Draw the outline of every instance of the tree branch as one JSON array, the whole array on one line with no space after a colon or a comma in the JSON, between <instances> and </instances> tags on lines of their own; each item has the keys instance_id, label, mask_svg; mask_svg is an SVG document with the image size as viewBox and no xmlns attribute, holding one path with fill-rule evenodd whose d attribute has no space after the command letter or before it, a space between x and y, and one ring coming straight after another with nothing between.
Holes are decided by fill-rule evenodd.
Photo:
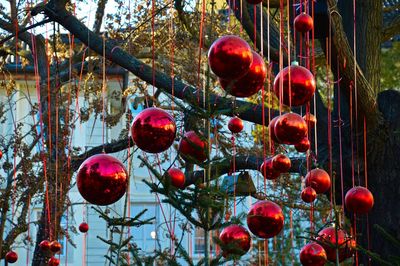
<instances>
[{"instance_id":1,"label":"tree branch","mask_svg":"<svg viewBox=\"0 0 400 266\"><path fill-rule=\"evenodd\" d=\"M382 31L382 42L388 41L395 36L399 34L400 34L400 15L399 15L392 19L392 21L385 26Z\"/></svg>"}]
</instances>

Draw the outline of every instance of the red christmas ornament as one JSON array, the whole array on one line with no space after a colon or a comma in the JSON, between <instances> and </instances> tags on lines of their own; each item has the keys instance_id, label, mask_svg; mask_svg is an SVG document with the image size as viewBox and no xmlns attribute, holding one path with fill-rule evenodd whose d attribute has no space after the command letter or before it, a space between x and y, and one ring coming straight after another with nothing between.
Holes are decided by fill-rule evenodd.
<instances>
[{"instance_id":1,"label":"red christmas ornament","mask_svg":"<svg viewBox=\"0 0 400 266\"><path fill-rule=\"evenodd\" d=\"M50 245L50 250L55 253L60 252L62 247L60 243L57 241L55 240L51 242Z\"/></svg>"},{"instance_id":2,"label":"red christmas ornament","mask_svg":"<svg viewBox=\"0 0 400 266\"><path fill-rule=\"evenodd\" d=\"M303 119L306 121L308 128L314 128L317 122L317 120L315 116L309 113L305 115L304 114Z\"/></svg>"},{"instance_id":3,"label":"red christmas ornament","mask_svg":"<svg viewBox=\"0 0 400 266\"><path fill-rule=\"evenodd\" d=\"M275 127L277 120L281 117L279 116L278 116L274 118L269 122L269 133L272 140L277 143L281 143L280 142L277 138L275 134Z\"/></svg>"},{"instance_id":4,"label":"red christmas ornament","mask_svg":"<svg viewBox=\"0 0 400 266\"><path fill-rule=\"evenodd\" d=\"M281 173L286 173L290 170L291 166L291 159L286 156L282 154L277 154L279 155L275 155L272 159L272 166L273 168Z\"/></svg>"},{"instance_id":5,"label":"red christmas ornament","mask_svg":"<svg viewBox=\"0 0 400 266\"><path fill-rule=\"evenodd\" d=\"M51 245L50 241L46 240L42 240L44 241L41 241L39 245L40 249L44 252L46 252L50 250L50 243Z\"/></svg>"},{"instance_id":6,"label":"red christmas ornament","mask_svg":"<svg viewBox=\"0 0 400 266\"><path fill-rule=\"evenodd\" d=\"M178 188L183 189L185 188L185 176L183 172L180 169L172 167L167 171L169 176L170 176L170 181L173 186Z\"/></svg>"},{"instance_id":7,"label":"red christmas ornament","mask_svg":"<svg viewBox=\"0 0 400 266\"><path fill-rule=\"evenodd\" d=\"M294 146L296 150L296 151L301 152L307 152L310 148L310 142L308 138L306 137L304 138L300 141L301 142L295 144Z\"/></svg>"},{"instance_id":8,"label":"red christmas ornament","mask_svg":"<svg viewBox=\"0 0 400 266\"><path fill-rule=\"evenodd\" d=\"M223 229L224 230L220 234L219 238L225 245L229 245L223 252L223 257L227 257L230 255L234 255L241 256L248 252L250 248L251 244L251 237L248 231L243 226L237 225L231 225Z\"/></svg>"},{"instance_id":9,"label":"red christmas ornament","mask_svg":"<svg viewBox=\"0 0 400 266\"><path fill-rule=\"evenodd\" d=\"M88 232L89 228L89 226L86 222L82 222L79 226L79 231L83 233L84 233Z\"/></svg>"},{"instance_id":10,"label":"red christmas ornament","mask_svg":"<svg viewBox=\"0 0 400 266\"><path fill-rule=\"evenodd\" d=\"M92 204L101 205L107 205L117 202L125 193L127 188L128 174L123 164L118 159L106 154L99 154L90 157L83 162L78 171L77 178L77 186L79 191L83 198Z\"/></svg>"},{"instance_id":11,"label":"red christmas ornament","mask_svg":"<svg viewBox=\"0 0 400 266\"><path fill-rule=\"evenodd\" d=\"M359 186L355 187L354 187L347 192L345 198L345 204L346 208L348 211L353 212L357 214L365 214L369 212L372 208L374 204L374 198L372 194L367 188Z\"/></svg>"},{"instance_id":12,"label":"red christmas ornament","mask_svg":"<svg viewBox=\"0 0 400 266\"><path fill-rule=\"evenodd\" d=\"M240 118L236 117L232 117L229 121L228 125L228 129L233 133L239 133L243 130L244 124L243 126L243 122Z\"/></svg>"},{"instance_id":13,"label":"red christmas ornament","mask_svg":"<svg viewBox=\"0 0 400 266\"><path fill-rule=\"evenodd\" d=\"M273 166L273 162L272 158L267 158L262 164L260 168L260 171L266 179L271 180L273 180L279 177L280 176L280 172L276 169Z\"/></svg>"},{"instance_id":14,"label":"red christmas ornament","mask_svg":"<svg viewBox=\"0 0 400 266\"><path fill-rule=\"evenodd\" d=\"M310 186L315 190L317 194L320 194L324 193L330 189L331 183L330 177L328 173L322 169L316 168L307 173L306 177L305 178L305 182L306 186Z\"/></svg>"},{"instance_id":15,"label":"red christmas ornament","mask_svg":"<svg viewBox=\"0 0 400 266\"><path fill-rule=\"evenodd\" d=\"M48 262L48 266L56 266L60 265L60 260L54 257L51 257Z\"/></svg>"},{"instance_id":16,"label":"red christmas ornament","mask_svg":"<svg viewBox=\"0 0 400 266\"><path fill-rule=\"evenodd\" d=\"M13 251L10 251L6 253L6 257L5 258L8 263L15 263L18 259L18 255L17 253Z\"/></svg>"},{"instance_id":17,"label":"red christmas ornament","mask_svg":"<svg viewBox=\"0 0 400 266\"><path fill-rule=\"evenodd\" d=\"M336 262L336 250L334 246L338 245L339 247L338 254L339 252L339 263L349 257L349 246L350 238L345 231L341 229L337 229L337 238L336 235L336 231L335 227L327 227L319 232L318 235L317 240L321 242L321 246L325 249L327 255L327 259L332 262Z\"/></svg>"},{"instance_id":18,"label":"red christmas ornament","mask_svg":"<svg viewBox=\"0 0 400 266\"><path fill-rule=\"evenodd\" d=\"M3 154L1 150L0 151L0 159L2 159Z\"/></svg>"},{"instance_id":19,"label":"red christmas ornament","mask_svg":"<svg viewBox=\"0 0 400 266\"><path fill-rule=\"evenodd\" d=\"M313 29L313 20L311 16L305 13L300 13L302 14L297 15L295 19L294 20L294 26L296 30L296 31L300 32L305 33Z\"/></svg>"},{"instance_id":20,"label":"red christmas ornament","mask_svg":"<svg viewBox=\"0 0 400 266\"><path fill-rule=\"evenodd\" d=\"M280 88L282 82L282 100L285 105L290 105L289 99L289 95L291 95L291 106L300 106L310 101L315 91L316 87L316 83L313 74L307 69L301 66L296 65L292 65L285 68L279 72L274 81L274 91L278 98L280 97ZM289 87L289 69L290 71L290 83L291 87Z\"/></svg>"},{"instance_id":21,"label":"red christmas ornament","mask_svg":"<svg viewBox=\"0 0 400 266\"><path fill-rule=\"evenodd\" d=\"M301 197L304 202L309 203L313 202L316 198L317 197L317 193L316 192L312 187L308 186L303 189L301 193Z\"/></svg>"},{"instance_id":22,"label":"red christmas ornament","mask_svg":"<svg viewBox=\"0 0 400 266\"><path fill-rule=\"evenodd\" d=\"M266 201L260 201L254 204L250 209L247 215L247 224L249 229L252 233L258 237L263 238L270 238L275 236L279 234L283 228L284 222L284 217L281 208L276 204L270 201L264 200Z\"/></svg>"},{"instance_id":23,"label":"red christmas ornament","mask_svg":"<svg viewBox=\"0 0 400 266\"><path fill-rule=\"evenodd\" d=\"M299 115L294 113L288 113L279 117L275 124L275 128L274 130L276 138L281 142L279 143L289 144L293 145L299 142L306 136L307 132L307 127L306 123L303 118Z\"/></svg>"},{"instance_id":24,"label":"red christmas ornament","mask_svg":"<svg viewBox=\"0 0 400 266\"><path fill-rule=\"evenodd\" d=\"M232 35L226 35L216 40L211 46L208 53L208 61L211 69L215 75L222 79L226 79L231 80L238 79L242 77L249 71L253 58L252 50L248 43L239 37Z\"/></svg>"},{"instance_id":25,"label":"red christmas ornament","mask_svg":"<svg viewBox=\"0 0 400 266\"><path fill-rule=\"evenodd\" d=\"M305 266L324 266L327 261L327 256L326 252L322 246L317 243L309 243L303 247L300 252L300 260L302 265Z\"/></svg>"},{"instance_id":26,"label":"red christmas ornament","mask_svg":"<svg viewBox=\"0 0 400 266\"><path fill-rule=\"evenodd\" d=\"M157 153L162 152L168 149L173 143L175 139L176 133L176 125L174 120L172 116L165 111L161 109L157 108L147 108L139 113L134 119L131 126L131 132L132 138L136 145L142 150L149 153Z\"/></svg>"},{"instance_id":27,"label":"red christmas ornament","mask_svg":"<svg viewBox=\"0 0 400 266\"><path fill-rule=\"evenodd\" d=\"M207 159L208 149L208 145L206 141L201 138L193 131L190 131L185 133L179 144L178 150L183 159L190 162L198 163L202 163Z\"/></svg>"},{"instance_id":28,"label":"red christmas ornament","mask_svg":"<svg viewBox=\"0 0 400 266\"><path fill-rule=\"evenodd\" d=\"M257 93L263 86L265 81L266 75L266 67L262 57L255 52L251 52L253 53L253 60L247 73L242 77L238 79L234 80L221 79L219 80L222 88L230 94L236 97L249 97Z\"/></svg>"},{"instance_id":29,"label":"red christmas ornament","mask_svg":"<svg viewBox=\"0 0 400 266\"><path fill-rule=\"evenodd\" d=\"M249 4L256 5L262 2L262 0L247 0L248 5Z\"/></svg>"}]
</instances>

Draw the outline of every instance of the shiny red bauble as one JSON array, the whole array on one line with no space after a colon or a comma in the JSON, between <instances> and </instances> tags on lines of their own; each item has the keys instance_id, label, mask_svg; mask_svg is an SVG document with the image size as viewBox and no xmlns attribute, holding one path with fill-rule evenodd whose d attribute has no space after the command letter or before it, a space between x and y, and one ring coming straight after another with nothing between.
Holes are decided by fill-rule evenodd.
<instances>
[{"instance_id":1,"label":"shiny red bauble","mask_svg":"<svg viewBox=\"0 0 400 266\"><path fill-rule=\"evenodd\" d=\"M309 113L305 115L304 114L303 119L306 121L308 128L314 128L317 122L317 121L316 117L312 114Z\"/></svg>"},{"instance_id":2,"label":"shiny red bauble","mask_svg":"<svg viewBox=\"0 0 400 266\"><path fill-rule=\"evenodd\" d=\"M252 207L251 207L247 215L247 224L249 229L252 233L258 237L263 238L270 238L278 235L281 231L284 225L284 218L282 210L279 205L267 200L256 202Z\"/></svg>"},{"instance_id":3,"label":"shiny red bauble","mask_svg":"<svg viewBox=\"0 0 400 266\"><path fill-rule=\"evenodd\" d=\"M175 121L172 116L165 111L161 109L157 108L147 108L139 113L134 119L131 126L131 135L133 140L138 147L142 150L149 153L157 153L162 152L168 149L173 143L175 139L176 135L176 126Z\"/></svg>"},{"instance_id":4,"label":"shiny red bauble","mask_svg":"<svg viewBox=\"0 0 400 266\"><path fill-rule=\"evenodd\" d=\"M303 247L300 252L300 260L302 265L305 266L324 266L327 261L327 256L326 252L322 246L317 243L309 243Z\"/></svg>"},{"instance_id":5,"label":"shiny red bauble","mask_svg":"<svg viewBox=\"0 0 400 266\"><path fill-rule=\"evenodd\" d=\"M274 130L275 136L279 141L280 143L293 145L299 142L306 136L307 132L307 127L306 123L303 118L299 115L295 113L286 113L288 114L281 115L275 124Z\"/></svg>"},{"instance_id":6,"label":"shiny red bauble","mask_svg":"<svg viewBox=\"0 0 400 266\"><path fill-rule=\"evenodd\" d=\"M273 166L273 162L272 158L267 158L262 164L260 168L260 171L266 179L271 180L273 180L279 177L280 176L280 172L276 169Z\"/></svg>"},{"instance_id":7,"label":"shiny red bauble","mask_svg":"<svg viewBox=\"0 0 400 266\"><path fill-rule=\"evenodd\" d=\"M304 33L309 31L312 30L313 26L313 20L311 16L305 13L300 13L302 14L297 15L295 19L294 20L294 26L296 30L296 31Z\"/></svg>"},{"instance_id":8,"label":"shiny red bauble","mask_svg":"<svg viewBox=\"0 0 400 266\"><path fill-rule=\"evenodd\" d=\"M233 133L239 133L243 130L244 126L243 122L240 118L236 117L233 117L229 120L228 125L228 129Z\"/></svg>"},{"instance_id":9,"label":"shiny red bauble","mask_svg":"<svg viewBox=\"0 0 400 266\"><path fill-rule=\"evenodd\" d=\"M50 250L55 253L60 252L62 247L60 243L59 242L54 240L54 242L53 240L50 244Z\"/></svg>"},{"instance_id":10,"label":"shiny red bauble","mask_svg":"<svg viewBox=\"0 0 400 266\"><path fill-rule=\"evenodd\" d=\"M238 79L244 76L249 70L251 64L253 60L253 56L251 48L248 43L244 40L237 36L231 35L226 35L216 40L211 46L208 53L208 61L211 69L215 75L222 79L233 80Z\"/></svg>"},{"instance_id":11,"label":"shiny red bauble","mask_svg":"<svg viewBox=\"0 0 400 266\"><path fill-rule=\"evenodd\" d=\"M0 151L0 160L2 158L3 154L1 150Z\"/></svg>"},{"instance_id":12,"label":"shiny red bauble","mask_svg":"<svg viewBox=\"0 0 400 266\"><path fill-rule=\"evenodd\" d=\"M180 155L181 155L184 160L195 163L202 163L207 159L208 151L208 146L207 141L199 136L196 132L192 131L187 131L184 135L179 144L178 150Z\"/></svg>"},{"instance_id":13,"label":"shiny red bauble","mask_svg":"<svg viewBox=\"0 0 400 266\"><path fill-rule=\"evenodd\" d=\"M315 79L312 73L307 69L301 66L296 65L292 65L283 69L283 70L279 72L274 81L274 91L278 98L282 98L282 102L286 105L296 106L300 106L305 104L310 101L314 93L316 88L316 84ZM280 93L281 84L282 86L282 92ZM290 75L288 74L290 69ZM291 103L289 100L291 97ZM290 77L290 83L289 80L289 75Z\"/></svg>"},{"instance_id":14,"label":"shiny red bauble","mask_svg":"<svg viewBox=\"0 0 400 266\"><path fill-rule=\"evenodd\" d=\"M328 260L332 262L336 262L336 244L340 248L338 249L339 257L339 262L341 262L350 257L351 257L352 253L350 249L350 244L351 240L345 231L341 229L337 229L337 236L335 227L327 227L319 232L318 235L317 240L321 242L321 246L325 249Z\"/></svg>"},{"instance_id":15,"label":"shiny red bauble","mask_svg":"<svg viewBox=\"0 0 400 266\"><path fill-rule=\"evenodd\" d=\"M51 257L48 262L48 266L56 266L60 265L60 260L54 257Z\"/></svg>"},{"instance_id":16,"label":"shiny red bauble","mask_svg":"<svg viewBox=\"0 0 400 266\"><path fill-rule=\"evenodd\" d=\"M106 154L99 154L90 157L83 162L78 171L77 178L77 186L80 193L85 200L92 204L101 205L107 205L112 204L119 200L126 192L128 179L128 174L123 164L118 159Z\"/></svg>"},{"instance_id":17,"label":"shiny red bauble","mask_svg":"<svg viewBox=\"0 0 400 266\"><path fill-rule=\"evenodd\" d=\"M180 169L172 167L167 172L169 176L171 184L175 187L183 189L184 187L185 189L185 175Z\"/></svg>"},{"instance_id":18,"label":"shiny red bauble","mask_svg":"<svg viewBox=\"0 0 400 266\"><path fill-rule=\"evenodd\" d=\"M89 228L89 226L86 222L82 222L79 226L79 231L83 233L84 233L88 232Z\"/></svg>"},{"instance_id":19,"label":"shiny red bauble","mask_svg":"<svg viewBox=\"0 0 400 266\"><path fill-rule=\"evenodd\" d=\"M14 263L18 260L18 256L16 252L12 251L10 251L6 253L6 255L5 260L9 263Z\"/></svg>"},{"instance_id":20,"label":"shiny red bauble","mask_svg":"<svg viewBox=\"0 0 400 266\"><path fill-rule=\"evenodd\" d=\"M241 256L248 252L251 246L251 237L247 229L242 226L238 225L230 225L222 230L218 238L228 247L223 248L223 257L227 257L231 255Z\"/></svg>"},{"instance_id":21,"label":"shiny red bauble","mask_svg":"<svg viewBox=\"0 0 400 266\"><path fill-rule=\"evenodd\" d=\"M277 143L281 143L280 142L277 138L275 134L275 127L277 120L281 117L279 116L276 117L271 120L270 121L268 126L269 128L269 132L271 140Z\"/></svg>"},{"instance_id":22,"label":"shiny red bauble","mask_svg":"<svg viewBox=\"0 0 400 266\"><path fill-rule=\"evenodd\" d=\"M275 155L272 159L272 164L273 168L281 173L286 173L290 170L291 166L291 160L287 156L282 154L277 154L279 155Z\"/></svg>"},{"instance_id":23,"label":"shiny red bauble","mask_svg":"<svg viewBox=\"0 0 400 266\"><path fill-rule=\"evenodd\" d=\"M327 192L329 189L331 185L331 181L330 177L328 173L322 169L317 168L308 172L305 178L305 182L306 186L310 186L315 190L317 194L321 194Z\"/></svg>"},{"instance_id":24,"label":"shiny red bauble","mask_svg":"<svg viewBox=\"0 0 400 266\"><path fill-rule=\"evenodd\" d=\"M309 203L313 202L316 198L317 197L317 193L316 192L312 187L308 186L303 189L301 193L301 197L304 202Z\"/></svg>"},{"instance_id":25,"label":"shiny red bauble","mask_svg":"<svg viewBox=\"0 0 400 266\"><path fill-rule=\"evenodd\" d=\"M40 249L44 252L49 251L50 249L51 242L47 240L42 240L44 241L41 241L39 245Z\"/></svg>"},{"instance_id":26,"label":"shiny red bauble","mask_svg":"<svg viewBox=\"0 0 400 266\"><path fill-rule=\"evenodd\" d=\"M253 60L247 73L242 77L238 79L232 80L220 79L220 83L222 88L230 94L236 97L249 97L261 90L264 84L266 76L266 67L262 57L258 54L252 51L253 55Z\"/></svg>"},{"instance_id":27,"label":"shiny red bauble","mask_svg":"<svg viewBox=\"0 0 400 266\"><path fill-rule=\"evenodd\" d=\"M372 194L367 188L358 186L354 187L347 192L345 198L345 205L347 210L354 213L359 214L365 214L369 212L372 208L374 204L374 198Z\"/></svg>"},{"instance_id":28,"label":"shiny red bauble","mask_svg":"<svg viewBox=\"0 0 400 266\"><path fill-rule=\"evenodd\" d=\"M294 146L296 150L296 151L301 152L307 152L310 148L310 142L308 138L306 137L304 138L299 142L294 145Z\"/></svg>"}]
</instances>

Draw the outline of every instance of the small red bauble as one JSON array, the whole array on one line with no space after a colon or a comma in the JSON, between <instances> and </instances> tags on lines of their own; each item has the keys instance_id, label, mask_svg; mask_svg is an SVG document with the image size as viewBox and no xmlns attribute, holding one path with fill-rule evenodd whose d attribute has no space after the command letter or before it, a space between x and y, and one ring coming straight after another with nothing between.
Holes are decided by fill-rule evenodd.
<instances>
[{"instance_id":1,"label":"small red bauble","mask_svg":"<svg viewBox=\"0 0 400 266\"><path fill-rule=\"evenodd\" d=\"M302 14L297 15L295 19L294 20L294 26L296 30L296 31L304 33L310 31L313 27L313 20L311 16L305 13L300 13Z\"/></svg>"},{"instance_id":2,"label":"small red bauble","mask_svg":"<svg viewBox=\"0 0 400 266\"><path fill-rule=\"evenodd\" d=\"M60 260L54 257L51 257L48 262L48 266L56 266L60 265Z\"/></svg>"},{"instance_id":3,"label":"small red bauble","mask_svg":"<svg viewBox=\"0 0 400 266\"><path fill-rule=\"evenodd\" d=\"M0 160L2 158L3 154L1 150L0 151Z\"/></svg>"},{"instance_id":4,"label":"small red bauble","mask_svg":"<svg viewBox=\"0 0 400 266\"><path fill-rule=\"evenodd\" d=\"M326 252L322 246L317 243L309 243L303 247L300 252L300 260L302 265L305 266L324 266L327 261L327 256Z\"/></svg>"},{"instance_id":5,"label":"small red bauble","mask_svg":"<svg viewBox=\"0 0 400 266\"><path fill-rule=\"evenodd\" d=\"M267 158L262 164L260 168L260 171L266 179L271 180L273 180L279 177L280 176L280 172L276 169L273 166L273 162L272 158Z\"/></svg>"},{"instance_id":6,"label":"small red bauble","mask_svg":"<svg viewBox=\"0 0 400 266\"><path fill-rule=\"evenodd\" d=\"M173 143L175 139L176 135L176 126L175 121L172 116L165 111L161 109L157 108L147 108L139 113L134 119L131 126L131 132L132 138L136 145L142 150L149 153L157 153L162 152L168 149Z\"/></svg>"},{"instance_id":7,"label":"small red bauble","mask_svg":"<svg viewBox=\"0 0 400 266\"><path fill-rule=\"evenodd\" d=\"M351 212L353 212L357 214L365 214L369 212L372 208L374 204L374 198L372 194L367 188L358 186L354 187L347 192L345 198L345 205L347 210Z\"/></svg>"},{"instance_id":8,"label":"small red bauble","mask_svg":"<svg viewBox=\"0 0 400 266\"><path fill-rule=\"evenodd\" d=\"M41 250L45 252L50 250L50 243L51 245L50 241L46 240L44 240L40 242L39 246Z\"/></svg>"},{"instance_id":9,"label":"small red bauble","mask_svg":"<svg viewBox=\"0 0 400 266\"><path fill-rule=\"evenodd\" d=\"M254 204L250 209L247 215L247 224L249 229L252 233L258 237L263 238L270 238L275 236L279 234L283 228L284 222L284 217L281 208L276 204L270 201L264 200L266 201L260 201Z\"/></svg>"},{"instance_id":10,"label":"small red bauble","mask_svg":"<svg viewBox=\"0 0 400 266\"><path fill-rule=\"evenodd\" d=\"M248 252L251 246L251 237L247 229L242 226L238 225L230 225L222 230L219 236L219 238L224 244L229 246L223 251L223 256L226 257L230 255L234 255L241 256Z\"/></svg>"},{"instance_id":11,"label":"small red bauble","mask_svg":"<svg viewBox=\"0 0 400 266\"><path fill-rule=\"evenodd\" d=\"M317 194L321 194L327 192L329 189L331 185L331 180L329 174L325 171L321 169L317 168L318 169L314 169L307 173L307 174L305 178L305 182L306 186L310 186L315 190Z\"/></svg>"},{"instance_id":12,"label":"small red bauble","mask_svg":"<svg viewBox=\"0 0 400 266\"><path fill-rule=\"evenodd\" d=\"M5 258L8 263L14 263L18 260L18 256L16 252L12 251L10 251L6 253L6 257Z\"/></svg>"},{"instance_id":13,"label":"small red bauble","mask_svg":"<svg viewBox=\"0 0 400 266\"><path fill-rule=\"evenodd\" d=\"M211 69L215 75L222 79L226 79L231 80L238 79L244 76L249 70L251 64L253 60L253 56L251 48L247 42L237 36L232 35L228 35L219 38L212 44L209 50L208 55L208 61Z\"/></svg>"},{"instance_id":14,"label":"small red bauble","mask_svg":"<svg viewBox=\"0 0 400 266\"><path fill-rule=\"evenodd\" d=\"M312 114L309 113L305 115L304 114L303 119L306 121L308 128L314 128L317 122L317 121L316 117Z\"/></svg>"},{"instance_id":15,"label":"small red bauble","mask_svg":"<svg viewBox=\"0 0 400 266\"><path fill-rule=\"evenodd\" d=\"M172 167L167 171L170 178L170 181L173 186L178 188L183 189L185 188L185 176L183 172L180 169Z\"/></svg>"},{"instance_id":16,"label":"small red bauble","mask_svg":"<svg viewBox=\"0 0 400 266\"><path fill-rule=\"evenodd\" d=\"M203 163L207 158L208 150L208 146L207 141L204 140L193 131L190 131L185 133L183 138L181 140L178 147L179 153L183 158L185 160L190 162L199 163Z\"/></svg>"},{"instance_id":17,"label":"small red bauble","mask_svg":"<svg viewBox=\"0 0 400 266\"><path fill-rule=\"evenodd\" d=\"M279 117L275 124L275 128L274 130L276 138L280 141L280 143L293 145L299 142L306 136L307 132L307 127L306 123L303 118L299 115L294 113L288 113Z\"/></svg>"},{"instance_id":18,"label":"small red bauble","mask_svg":"<svg viewBox=\"0 0 400 266\"><path fill-rule=\"evenodd\" d=\"M272 140L273 141L277 143L281 143L280 142L277 138L275 134L275 127L277 120L281 117L279 116L278 116L274 118L269 122L269 133Z\"/></svg>"},{"instance_id":19,"label":"small red bauble","mask_svg":"<svg viewBox=\"0 0 400 266\"><path fill-rule=\"evenodd\" d=\"M79 231L83 233L84 233L88 232L89 228L89 226L86 222L82 222L79 226Z\"/></svg>"},{"instance_id":20,"label":"small red bauble","mask_svg":"<svg viewBox=\"0 0 400 266\"><path fill-rule=\"evenodd\" d=\"M229 120L228 125L228 129L233 133L240 133L243 129L244 127L243 122L240 118L236 117L233 117Z\"/></svg>"},{"instance_id":21,"label":"small red bauble","mask_svg":"<svg viewBox=\"0 0 400 266\"><path fill-rule=\"evenodd\" d=\"M349 257L349 249L348 244L344 244L350 242L350 238L345 231L341 229L337 229L337 238L336 235L336 231L335 227L327 227L319 232L318 235L317 240L321 242L321 246L325 249L327 255L327 259L332 262L336 262L336 249L334 246L339 245L339 263Z\"/></svg>"},{"instance_id":22,"label":"small red bauble","mask_svg":"<svg viewBox=\"0 0 400 266\"><path fill-rule=\"evenodd\" d=\"M295 144L294 146L296 150L296 151L301 152L307 152L310 148L310 142L308 138L306 137L304 138L300 141L301 142Z\"/></svg>"},{"instance_id":23,"label":"small red bauble","mask_svg":"<svg viewBox=\"0 0 400 266\"><path fill-rule=\"evenodd\" d=\"M317 193L316 192L312 187L308 186L303 189L301 193L301 197L304 202L309 203L313 202L316 198L317 197Z\"/></svg>"},{"instance_id":24,"label":"small red bauble","mask_svg":"<svg viewBox=\"0 0 400 266\"><path fill-rule=\"evenodd\" d=\"M281 173L286 173L290 170L291 166L291 159L286 156L282 154L277 154L279 155L275 155L272 159L272 164L273 168Z\"/></svg>"},{"instance_id":25,"label":"small red bauble","mask_svg":"<svg viewBox=\"0 0 400 266\"><path fill-rule=\"evenodd\" d=\"M278 98L283 96L282 100L285 105L300 106L310 101L314 93L316 88L316 84L315 79L312 73L307 69L301 66L296 65L292 65L283 69L283 70L279 72L274 81L274 91ZM282 84L282 95L280 96L280 92L281 82ZM291 95L291 104L289 101L289 95ZM289 69L290 71L290 83L289 80ZM290 88L289 83L291 86Z\"/></svg>"},{"instance_id":26,"label":"small red bauble","mask_svg":"<svg viewBox=\"0 0 400 266\"><path fill-rule=\"evenodd\" d=\"M77 178L77 186L80 193L85 200L92 204L101 205L107 205L117 202L125 193L127 188L128 176L127 172L123 164L118 159L106 154L99 154L90 157L83 162L78 171Z\"/></svg>"},{"instance_id":27,"label":"small red bauble","mask_svg":"<svg viewBox=\"0 0 400 266\"><path fill-rule=\"evenodd\" d=\"M62 247L60 243L59 242L54 240L54 242L53 240L50 244L50 250L55 253L60 252Z\"/></svg>"},{"instance_id":28,"label":"small red bauble","mask_svg":"<svg viewBox=\"0 0 400 266\"><path fill-rule=\"evenodd\" d=\"M265 81L266 75L266 67L262 57L258 54L252 51L253 55L253 60L251 64L248 72L242 77L238 79L234 80L230 80L220 79L220 83L222 88L230 94L236 97L249 97L253 95L259 91L263 86Z\"/></svg>"}]
</instances>

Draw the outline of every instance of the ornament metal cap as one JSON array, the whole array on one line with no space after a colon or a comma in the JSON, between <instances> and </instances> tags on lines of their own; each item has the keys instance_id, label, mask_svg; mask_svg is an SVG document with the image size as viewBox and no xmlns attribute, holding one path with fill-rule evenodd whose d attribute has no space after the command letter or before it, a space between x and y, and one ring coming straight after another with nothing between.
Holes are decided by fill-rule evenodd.
<instances>
[{"instance_id":1,"label":"ornament metal cap","mask_svg":"<svg viewBox=\"0 0 400 266\"><path fill-rule=\"evenodd\" d=\"M296 61L292 61L291 64L293 66L298 66L299 64L299 62L295 60Z\"/></svg>"}]
</instances>

